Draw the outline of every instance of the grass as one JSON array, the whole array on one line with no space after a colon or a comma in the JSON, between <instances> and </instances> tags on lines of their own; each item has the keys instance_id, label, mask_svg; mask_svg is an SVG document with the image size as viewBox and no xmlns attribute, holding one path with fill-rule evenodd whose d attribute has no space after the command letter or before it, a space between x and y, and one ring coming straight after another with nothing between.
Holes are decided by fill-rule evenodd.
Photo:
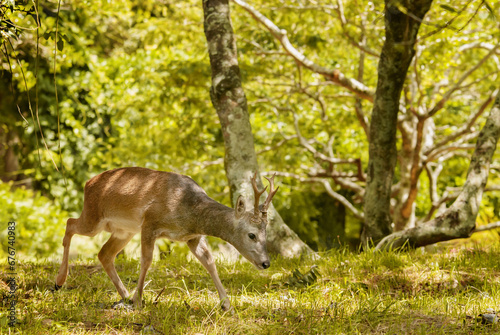
<instances>
[{"instance_id":1,"label":"grass","mask_svg":"<svg viewBox=\"0 0 500 335\"><path fill-rule=\"evenodd\" d=\"M500 332L499 324L483 325L476 317L490 308L498 311L500 304L500 248L475 248L430 253L419 250L398 253L369 251L359 254L343 251L335 251L323 254L320 260L302 259L274 259L270 269L260 272L248 263L217 263L220 277L231 298L236 313L224 313L219 307L217 294L208 274L197 261L173 255L154 263L148 274L147 280L151 280L145 291L143 310L117 310L110 308L119 298L113 285L95 259L71 261L70 275L63 289L54 293L49 290L53 285L59 264L48 262L19 262L18 267L17 316L19 323L11 328L7 326L5 288L1 293L0 333L5 334L183 334L495 334ZM135 287L139 271L139 260L121 258L117 260L117 270L128 289ZM312 266L321 275L315 279L311 272ZM6 270L0 273L0 279L6 280Z\"/></svg>"}]
</instances>

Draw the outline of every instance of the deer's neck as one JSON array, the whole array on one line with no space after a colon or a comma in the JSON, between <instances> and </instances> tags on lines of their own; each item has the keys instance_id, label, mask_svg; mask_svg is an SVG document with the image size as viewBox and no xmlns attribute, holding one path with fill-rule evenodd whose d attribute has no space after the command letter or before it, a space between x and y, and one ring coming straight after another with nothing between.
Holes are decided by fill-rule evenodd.
<instances>
[{"instance_id":1,"label":"deer's neck","mask_svg":"<svg viewBox=\"0 0 500 335\"><path fill-rule=\"evenodd\" d=\"M219 237L227 242L232 243L232 236L234 236L235 226L234 210L211 199L209 200L200 212L199 223L199 228L204 235Z\"/></svg>"}]
</instances>

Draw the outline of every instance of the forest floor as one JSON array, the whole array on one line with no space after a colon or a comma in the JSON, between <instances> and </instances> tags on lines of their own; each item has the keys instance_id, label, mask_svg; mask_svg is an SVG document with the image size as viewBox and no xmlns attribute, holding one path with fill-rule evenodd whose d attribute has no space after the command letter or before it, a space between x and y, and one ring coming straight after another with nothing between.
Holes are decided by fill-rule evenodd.
<instances>
[{"instance_id":1,"label":"forest floor","mask_svg":"<svg viewBox=\"0 0 500 335\"><path fill-rule=\"evenodd\" d=\"M112 304L120 299L113 285L96 259L72 260L68 280L62 289L56 292L51 291L59 265L51 262L19 262L17 266L16 317L18 323L13 327L8 326L7 267L2 265L0 275L0 333L7 334L279 334L500 334L500 323L483 324L479 315L490 309L500 310L500 248L484 248L477 246L472 248L454 249L450 248L436 252L425 252L421 249L408 252L365 252L333 251L322 255L319 260L303 259L273 259L270 270L259 271L247 262L230 263L218 261L218 271L234 307L234 314L220 310L215 288L208 274L197 261L181 256L170 255L154 263L148 274L143 310L113 309ZM139 260L120 257L117 261L117 270L126 286L131 290L138 280Z\"/></svg>"}]
</instances>

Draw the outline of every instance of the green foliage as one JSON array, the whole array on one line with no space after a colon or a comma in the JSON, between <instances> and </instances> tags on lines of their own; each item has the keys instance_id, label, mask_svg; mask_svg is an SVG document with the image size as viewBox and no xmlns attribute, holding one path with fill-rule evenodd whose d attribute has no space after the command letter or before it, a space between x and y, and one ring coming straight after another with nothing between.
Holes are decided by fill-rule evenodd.
<instances>
[{"instance_id":1,"label":"green foliage","mask_svg":"<svg viewBox=\"0 0 500 335\"><path fill-rule=\"evenodd\" d=\"M57 41L65 41L64 49L57 52L56 65L57 101L54 89L54 58L56 46L56 21L57 7L50 3L45 4L40 14L41 28L40 49L48 51L41 54L35 68L35 48L23 54L19 53L36 39L36 34L28 29L10 52L11 59L19 58L26 66L25 71L29 89L34 87L34 75L38 76L38 106L41 128L37 127L39 119L30 119L31 111L27 105L23 76L15 71L17 101L6 101L4 107L12 118L7 129L19 136L23 145L18 149L20 164L26 169L37 165L36 173L31 175L35 187L53 196L68 211L79 212L81 208L83 184L92 176L104 170L122 166L133 165L189 173L209 190L213 187L218 194L224 191L223 172L220 168L198 168L200 162L215 159L223 155L222 140L215 113L205 111L211 105L208 93L210 76L202 28L194 24L200 21L201 10L193 11L190 4L169 5L158 9L154 2L96 3L85 3L75 1L64 4L59 14L58 35ZM16 23L34 27L28 16L18 13L20 20ZM19 117L16 102L30 123L27 128ZM180 22L186 29L177 30L177 34L165 33ZM42 132L50 150L43 150L45 144L40 142ZM60 173L55 170L51 158L59 165ZM58 159L61 146L62 162Z\"/></svg>"},{"instance_id":2,"label":"green foliage","mask_svg":"<svg viewBox=\"0 0 500 335\"><path fill-rule=\"evenodd\" d=\"M17 39L21 36L22 32L22 27L20 27L12 20L16 21L15 17L19 13L23 13L23 15L35 16L35 7L32 2L28 1L0 0L0 45L8 44L10 38Z\"/></svg>"},{"instance_id":3,"label":"green foliage","mask_svg":"<svg viewBox=\"0 0 500 335\"><path fill-rule=\"evenodd\" d=\"M320 276L319 270L318 270L316 265L313 265L305 274L301 273L299 269L293 270L292 275L285 279L284 284L289 287L295 287L293 288L302 287L306 287L312 285L317 281Z\"/></svg>"},{"instance_id":4,"label":"green foliage","mask_svg":"<svg viewBox=\"0 0 500 335\"><path fill-rule=\"evenodd\" d=\"M281 179L280 194L281 200L275 203L276 208L284 220L313 250L322 251L347 245L355 246L357 243L350 243L359 239L359 231L355 232L347 237L346 230L347 221L351 227L355 226L356 219L349 221L345 208L323 191L321 187L316 187L311 190L307 185L301 185L292 179ZM346 197L350 198L350 193L340 190Z\"/></svg>"},{"instance_id":5,"label":"green foliage","mask_svg":"<svg viewBox=\"0 0 500 335\"><path fill-rule=\"evenodd\" d=\"M58 13L57 2L40 2L38 40L33 3L16 1L5 13L19 29L2 19L0 29L10 31L1 41L11 41L1 59L0 91L11 92L0 101L0 130L20 139L12 142L20 168L19 179L31 178L33 187L49 197L73 216L81 210L84 182L99 172L121 166L141 166L190 174L214 199L230 205L222 161L224 153L223 137L209 94L211 75L203 30L201 5L198 1L164 2L129 0L119 2L70 0L65 2ZM283 52L278 41L237 6L231 6L231 13L239 51L239 59L261 170L287 172L305 176L330 167L298 143L293 116L295 112L301 133L316 151L330 150L337 158L360 158L362 171L366 172L369 144L354 110L356 100L346 90L303 68ZM343 1L347 23L343 25L332 5L320 1L317 6L300 6L294 1L271 2L255 1L251 3L287 32L291 42L312 61L329 68L336 69L372 88L376 86L378 57L384 37L383 2L364 1ZM418 77L419 88L407 86L404 93L407 109L429 110L458 79L489 52L483 47L471 47L475 43L495 43L498 38L498 3L461 0L451 5L444 1L435 2L421 29L417 59L411 74ZM273 201L287 223L313 248L320 250L351 242L359 237L360 223L348 213L338 212L337 204L314 184L302 184L291 178L279 177L282 187ZM434 119L437 138L450 135L462 125L496 86L497 65L491 58L468 78L457 99L450 99ZM440 196L449 188L463 185L469 157L462 152L445 163L437 187ZM423 173L415 211L419 217L425 216L431 206L428 194L429 181ZM487 195L480 223L498 219L497 195ZM363 77L359 75L360 50L352 43L362 41L375 55L365 53ZM338 184L334 188L361 210L363 200ZM352 164L335 166L337 173L357 173ZM361 100L361 108L369 118L372 104ZM31 97L31 110L27 98L27 88ZM49 150L41 140L42 131ZM17 105L26 121L20 118ZM399 181L399 169L394 180ZM57 172L51 159L58 165Z\"/></svg>"},{"instance_id":6,"label":"green foliage","mask_svg":"<svg viewBox=\"0 0 500 335\"><path fill-rule=\"evenodd\" d=\"M0 257L6 258L7 250L7 224L10 220L16 222L15 229L15 248L19 257L33 259L41 259L51 256L60 246L64 233L65 223L68 217L68 213L55 204L49 199L38 192L35 192L21 188L16 188L12 191L12 185L0 182L0 220L2 229L0 232L0 239L3 244L0 250Z\"/></svg>"}]
</instances>

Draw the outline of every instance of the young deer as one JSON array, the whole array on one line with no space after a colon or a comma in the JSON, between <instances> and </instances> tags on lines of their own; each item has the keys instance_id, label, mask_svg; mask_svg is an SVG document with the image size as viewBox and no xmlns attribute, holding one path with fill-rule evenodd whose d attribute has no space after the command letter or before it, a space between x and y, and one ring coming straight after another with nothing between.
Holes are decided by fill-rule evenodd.
<instances>
[{"instance_id":1,"label":"young deer","mask_svg":"<svg viewBox=\"0 0 500 335\"><path fill-rule=\"evenodd\" d=\"M259 269L267 269L270 265L266 244L267 210L278 188L274 189L274 176L269 179L270 191L264 203L259 206L259 199L266 189L259 191L256 182L256 174L251 178L255 199L253 211L247 211L243 197L239 197L234 210L211 199L201 187L189 177L175 173L163 172L137 167L131 167L106 171L90 179L85 186L83 211L78 219L68 218L63 244L64 250L62 263L56 279L55 290L59 289L65 282L68 274L68 261L71 238L75 234L93 237L103 230L112 233L109 239L103 246L98 255L99 260L121 296L125 300L129 298L129 293L118 276L114 264L115 257L137 233L141 233L141 267L137 290L132 300L137 308L141 307L143 290L146 274L152 262L155 239L160 238L186 242L191 251L207 270L215 283L223 309L230 309L230 303L219 277L205 238L206 235L218 237L230 243L247 259Z\"/></svg>"}]
</instances>

